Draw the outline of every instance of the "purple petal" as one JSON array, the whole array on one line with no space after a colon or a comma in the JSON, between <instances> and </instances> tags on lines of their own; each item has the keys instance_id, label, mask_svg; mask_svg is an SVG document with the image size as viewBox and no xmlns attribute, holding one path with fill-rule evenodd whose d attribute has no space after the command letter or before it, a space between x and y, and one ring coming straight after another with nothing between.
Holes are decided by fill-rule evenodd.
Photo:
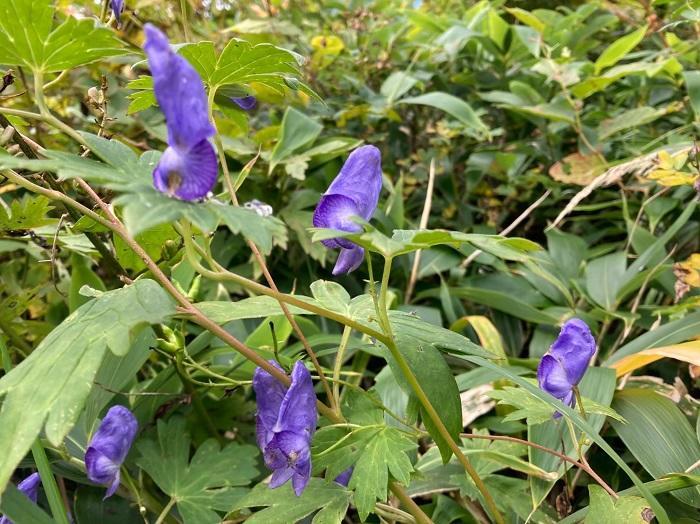
<instances>
[{"instance_id":1,"label":"purple petal","mask_svg":"<svg viewBox=\"0 0 700 524\"><path fill-rule=\"evenodd\" d=\"M285 395L280 407L278 420L274 428L275 432L290 431L308 436L309 442L316 427L317 418L316 397L312 380L309 372L301 361L297 361L291 374L292 383Z\"/></svg>"},{"instance_id":2,"label":"purple petal","mask_svg":"<svg viewBox=\"0 0 700 524\"><path fill-rule=\"evenodd\" d=\"M145 24L146 40L144 46L153 78L155 96L165 116L168 132L168 142L170 146L184 148L192 147L214 134L215 130L209 120L207 99L203 82L195 70L186 59L173 52L169 45L167 37L153 25Z\"/></svg>"},{"instance_id":3,"label":"purple petal","mask_svg":"<svg viewBox=\"0 0 700 524\"><path fill-rule=\"evenodd\" d=\"M106 414L92 438L86 451L85 458L87 477L94 482L101 484L110 484L106 497L112 495L119 483L119 469L126 458L138 430L138 423L133 414L126 408L122 406L113 406Z\"/></svg>"},{"instance_id":4,"label":"purple petal","mask_svg":"<svg viewBox=\"0 0 700 524\"><path fill-rule=\"evenodd\" d=\"M111 8L117 22L119 24L121 20L121 15L123 11L124 7L124 0L111 0Z\"/></svg>"},{"instance_id":5,"label":"purple petal","mask_svg":"<svg viewBox=\"0 0 700 524\"><path fill-rule=\"evenodd\" d=\"M538 369L537 375L540 389L561 400L571 393L572 385L569 381L567 374L561 362L551 355L544 355L541 360Z\"/></svg>"},{"instance_id":6,"label":"purple petal","mask_svg":"<svg viewBox=\"0 0 700 524\"><path fill-rule=\"evenodd\" d=\"M343 195L353 200L356 204L359 212L357 214L366 220L370 219L376 209L382 185L381 154L378 148L371 145L367 145L354 150L349 156L338 175L331 184L326 192L326 195L334 194Z\"/></svg>"},{"instance_id":7,"label":"purple petal","mask_svg":"<svg viewBox=\"0 0 700 524\"><path fill-rule=\"evenodd\" d=\"M354 467L352 466L340 473L333 481L345 487L347 487L351 478L353 471Z\"/></svg>"},{"instance_id":8,"label":"purple petal","mask_svg":"<svg viewBox=\"0 0 700 524\"><path fill-rule=\"evenodd\" d=\"M210 143L206 139L199 142L190 148L167 147L153 173L154 185L159 191L178 198L189 201L202 199L210 192L216 183L218 172L218 165L215 151Z\"/></svg>"},{"instance_id":9,"label":"purple petal","mask_svg":"<svg viewBox=\"0 0 700 524\"><path fill-rule=\"evenodd\" d=\"M295 475L295 471L292 467L286 466L286 467L279 469L274 470L272 477L268 486L273 489L279 487L285 483Z\"/></svg>"},{"instance_id":10,"label":"purple petal","mask_svg":"<svg viewBox=\"0 0 700 524\"><path fill-rule=\"evenodd\" d=\"M292 485L296 496L301 496L302 493L309 481L311 476L311 465L310 458L298 464L295 469L295 473L292 479Z\"/></svg>"},{"instance_id":11,"label":"purple petal","mask_svg":"<svg viewBox=\"0 0 700 524\"><path fill-rule=\"evenodd\" d=\"M238 105L241 109L245 111L249 111L253 109L257 106L257 101L256 97L251 95L252 96L240 97L232 97L232 101Z\"/></svg>"},{"instance_id":12,"label":"purple petal","mask_svg":"<svg viewBox=\"0 0 700 524\"><path fill-rule=\"evenodd\" d=\"M41 480L39 473L33 473L27 477L17 485L17 488L34 503L36 504L38 496L38 490ZM14 524L8 517L4 516L0 518L0 524Z\"/></svg>"},{"instance_id":13,"label":"purple petal","mask_svg":"<svg viewBox=\"0 0 700 524\"><path fill-rule=\"evenodd\" d=\"M349 273L353 271L359 267L363 260L365 251L362 247L355 245L350 249L341 249L340 253L337 260L332 273L334 275Z\"/></svg>"},{"instance_id":14,"label":"purple petal","mask_svg":"<svg viewBox=\"0 0 700 524\"><path fill-rule=\"evenodd\" d=\"M256 425L258 445L263 452L274 435L273 429L278 420L280 408L287 389L282 383L262 368L256 368L253 378L253 388L256 394L257 404ZM281 367L276 362L271 360L269 363L283 372Z\"/></svg>"},{"instance_id":15,"label":"purple petal","mask_svg":"<svg viewBox=\"0 0 700 524\"><path fill-rule=\"evenodd\" d=\"M355 201L349 197L339 194L329 194L322 196L314 212L312 221L315 227L331 229L350 232L358 232L362 231L362 227L350 218L354 216L360 216L360 211ZM339 247L350 249L356 244L341 237L321 241L326 247L333 248Z\"/></svg>"},{"instance_id":16,"label":"purple petal","mask_svg":"<svg viewBox=\"0 0 700 524\"><path fill-rule=\"evenodd\" d=\"M31 501L35 503L37 502L39 485L41 485L41 480L40 476L38 472L37 472L30 475L18 484L17 488L28 497Z\"/></svg>"},{"instance_id":17,"label":"purple petal","mask_svg":"<svg viewBox=\"0 0 700 524\"><path fill-rule=\"evenodd\" d=\"M553 356L562 363L567 374L569 382L573 385L577 385L583 377L596 350L596 342L585 322L577 318L572 318L563 325L559 335L547 353Z\"/></svg>"}]
</instances>

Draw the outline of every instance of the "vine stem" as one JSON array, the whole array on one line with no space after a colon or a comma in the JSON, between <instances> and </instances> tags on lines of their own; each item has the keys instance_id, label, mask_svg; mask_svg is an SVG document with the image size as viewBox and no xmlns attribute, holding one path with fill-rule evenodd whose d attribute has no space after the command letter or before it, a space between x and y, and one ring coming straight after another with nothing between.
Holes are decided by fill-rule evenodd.
<instances>
[{"instance_id":1,"label":"vine stem","mask_svg":"<svg viewBox=\"0 0 700 524\"><path fill-rule=\"evenodd\" d=\"M504 441L517 443L531 447L556 456L562 460L571 463L587 473L590 476L607 492L616 499L618 495L587 463L580 462L572 458L565 454L558 451L527 440L521 439L515 437L496 435L482 435L471 433L461 433L460 436L464 438L489 440L496 441Z\"/></svg>"},{"instance_id":2,"label":"vine stem","mask_svg":"<svg viewBox=\"0 0 700 524\"><path fill-rule=\"evenodd\" d=\"M342 416L338 405L335 404L335 398L332 393L330 384L316 355L300 327L284 302L278 299L279 306L300 341L313 364L330 405L338 415ZM216 92L216 88L212 87L209 92L208 101L209 118L215 130L214 139L220 163L222 167L226 189L233 205L238 208L239 204L229 171L223 145L213 114L213 105ZM261 269L269 287L275 292L279 294L279 290L268 268L264 258L257 246L252 240L246 238L245 241L252 252Z\"/></svg>"},{"instance_id":3,"label":"vine stem","mask_svg":"<svg viewBox=\"0 0 700 524\"><path fill-rule=\"evenodd\" d=\"M431 524L432 520L425 514L417 504L407 493L403 487L396 482L391 482L391 489L394 494L399 500L409 511L414 517L418 524Z\"/></svg>"},{"instance_id":4,"label":"vine stem","mask_svg":"<svg viewBox=\"0 0 700 524\"><path fill-rule=\"evenodd\" d=\"M166 506L165 506L155 522L155 524L162 524L170 511L175 504L176 500L173 496L168 502Z\"/></svg>"},{"instance_id":5,"label":"vine stem","mask_svg":"<svg viewBox=\"0 0 700 524\"><path fill-rule=\"evenodd\" d=\"M67 510L63 503L61 495L45 451L38 437L33 444L31 449L33 457L41 478L41 482L45 491L53 517L58 524L69 524ZM12 363L7 346L2 338L0 338L0 355L2 358L3 367L6 374L12 370Z\"/></svg>"},{"instance_id":6,"label":"vine stem","mask_svg":"<svg viewBox=\"0 0 700 524\"><path fill-rule=\"evenodd\" d=\"M342 416L341 410L340 391L340 377L345 351L347 347L352 328L345 326L342 335L340 343L336 355L333 373L333 395L336 411L339 416Z\"/></svg>"},{"instance_id":7,"label":"vine stem","mask_svg":"<svg viewBox=\"0 0 700 524\"><path fill-rule=\"evenodd\" d=\"M389 350L414 393L432 421L435 425L437 430L446 442L457 459L467 472L482 495L485 504L496 524L504 524L504 520L497 507L494 500L486 486L471 463L461 450L459 446L452 437L425 393L417 378L396 345L388 315L387 302L388 285L393 257L386 257L383 271L377 311L383 329L388 339L386 344Z\"/></svg>"}]
</instances>

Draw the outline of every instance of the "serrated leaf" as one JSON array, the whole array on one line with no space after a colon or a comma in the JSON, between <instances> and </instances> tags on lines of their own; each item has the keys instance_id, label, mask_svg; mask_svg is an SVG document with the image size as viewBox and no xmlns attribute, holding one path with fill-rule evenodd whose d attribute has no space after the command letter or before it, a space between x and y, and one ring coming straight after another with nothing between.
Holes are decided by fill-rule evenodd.
<instances>
[{"instance_id":1,"label":"serrated leaf","mask_svg":"<svg viewBox=\"0 0 700 524\"><path fill-rule=\"evenodd\" d=\"M3 450L3 460L0 464L0 493L6 484L16 466L28 451L43 427L47 440L58 447L79 416L92 387L94 378L108 349L116 355L123 356L128 351L131 339L142 326L162 322L175 313L174 301L155 281L144 279L124 288L107 292L80 307L49 334L23 362L0 380L0 394L5 395L0 414L0 445Z\"/></svg>"},{"instance_id":2,"label":"serrated leaf","mask_svg":"<svg viewBox=\"0 0 700 524\"><path fill-rule=\"evenodd\" d=\"M0 156L0 166L33 170L55 172L62 178L80 177L120 193L112 202L121 208L125 225L133 237L147 230L185 218L202 231L207 232L213 231L220 222L236 234L242 234L257 244L266 255L274 244L284 245L286 241L286 227L277 217L261 217L252 210L230 206L212 199L204 202L187 202L172 198L158 191L153 187L152 174L160 156L158 151L149 151L139 157L127 146L116 140L109 140L86 133L82 134L92 151L102 162L85 158L59 151L46 151L47 160L35 160L18 157Z\"/></svg>"},{"instance_id":3,"label":"serrated leaf","mask_svg":"<svg viewBox=\"0 0 700 524\"><path fill-rule=\"evenodd\" d=\"M327 469L326 475L332 479L342 471L354 465L353 473L349 483L349 488L355 491L354 502L363 521L373 509L377 500L384 502L387 498L388 483L391 477L404 485L408 485L413 467L407 453L418 445L404 433L393 427L380 425L364 426L348 431L343 428L331 427L320 429L314 439L314 468Z\"/></svg>"},{"instance_id":4,"label":"serrated leaf","mask_svg":"<svg viewBox=\"0 0 700 524\"><path fill-rule=\"evenodd\" d=\"M24 195L21 199L17 198L11 200L9 214L4 207L0 207L0 230L11 231L22 231L37 228L49 223L53 220L45 215L53 208L50 204L50 200L46 197L41 195Z\"/></svg>"},{"instance_id":5,"label":"serrated leaf","mask_svg":"<svg viewBox=\"0 0 700 524\"><path fill-rule=\"evenodd\" d=\"M236 503L235 510L246 508L266 507L265 509L255 512L245 520L247 524L288 524L300 521L313 513L317 512L311 522L315 524L339 524L344 517L352 497L352 492L333 482L318 478L311 478L302 495L297 497L292 490L291 483L287 483L279 488L271 489L265 484L258 484L251 492Z\"/></svg>"},{"instance_id":6,"label":"serrated leaf","mask_svg":"<svg viewBox=\"0 0 700 524\"><path fill-rule=\"evenodd\" d=\"M615 500L601 487L594 484L588 484L590 502L589 505L589 510L584 521L585 524L646 524L650 522L653 514L644 498L636 496L623 496Z\"/></svg>"},{"instance_id":7,"label":"serrated leaf","mask_svg":"<svg viewBox=\"0 0 700 524\"><path fill-rule=\"evenodd\" d=\"M228 512L245 491L241 486L247 486L259 473L256 467L257 448L253 445L230 443L221 449L215 439L210 439L198 446L194 455L190 461L190 438L186 431L184 419L175 417L166 422L158 419L157 434L157 441L152 440L138 441L137 448L141 455L137 463L167 495L176 500L177 507L185 524L218 524L222 518L215 510Z\"/></svg>"},{"instance_id":8,"label":"serrated leaf","mask_svg":"<svg viewBox=\"0 0 700 524\"><path fill-rule=\"evenodd\" d=\"M3 0L0 4L0 63L7 65L26 66L36 71L47 73L56 72L90 63L105 57L123 54L127 52L111 30L98 26L94 20L86 18L81 20L70 17L52 31L54 9L52 0Z\"/></svg>"}]
</instances>

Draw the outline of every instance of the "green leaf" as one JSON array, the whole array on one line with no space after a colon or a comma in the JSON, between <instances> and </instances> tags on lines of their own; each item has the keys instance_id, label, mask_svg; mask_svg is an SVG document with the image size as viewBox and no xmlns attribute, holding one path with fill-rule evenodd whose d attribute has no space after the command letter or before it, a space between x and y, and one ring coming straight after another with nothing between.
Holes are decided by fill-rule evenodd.
<instances>
[{"instance_id":1,"label":"green leaf","mask_svg":"<svg viewBox=\"0 0 700 524\"><path fill-rule=\"evenodd\" d=\"M94 20L87 18L80 20L70 17L55 29L51 31L54 12L52 0L3 0L0 4L0 63L7 65L26 66L36 71L47 73L56 72L90 63L105 57L123 54L127 52L111 30L97 25Z\"/></svg>"},{"instance_id":2,"label":"green leaf","mask_svg":"<svg viewBox=\"0 0 700 524\"><path fill-rule=\"evenodd\" d=\"M598 131L598 139L602 141L623 130L638 127L654 121L664 115L669 111L665 108L657 109L648 106L644 106L625 111L612 118L604 120L599 126Z\"/></svg>"},{"instance_id":3,"label":"green leaf","mask_svg":"<svg viewBox=\"0 0 700 524\"><path fill-rule=\"evenodd\" d=\"M220 221L235 234L241 234L256 243L265 254L269 253L275 243L283 245L286 241L286 227L277 217L261 217L253 210L227 205L214 200L203 202L187 202L172 198L154 189L152 181L152 173L160 156L159 152L149 151L139 157L127 146L116 140L109 140L86 133L82 134L92 150L103 162L87 159L60 151L44 151L49 160L36 160L0 155L0 167L20 168L33 170L54 172L63 178L81 177L97 184L121 193L112 202L122 209L124 224L134 237L147 230L185 218L204 232L212 232Z\"/></svg>"},{"instance_id":4,"label":"green leaf","mask_svg":"<svg viewBox=\"0 0 700 524\"><path fill-rule=\"evenodd\" d=\"M24 195L21 199L15 198L11 200L9 214L4 206L0 206L0 231L21 231L33 229L51 223L52 219L47 216L48 212L53 209L48 198L41 195Z\"/></svg>"},{"instance_id":5,"label":"green leaf","mask_svg":"<svg viewBox=\"0 0 700 524\"><path fill-rule=\"evenodd\" d=\"M626 389L616 393L612 406L627 420L627 424L613 422L613 427L628 449L640 463L655 479L671 473L682 473L700 458L700 444L686 417L672 401L649 389ZM700 507L700 490L696 487L673 492L674 496L683 502L696 507Z\"/></svg>"},{"instance_id":6,"label":"green leaf","mask_svg":"<svg viewBox=\"0 0 700 524\"><path fill-rule=\"evenodd\" d=\"M354 465L354 469L348 487L355 491L354 501L363 522L374 507L376 500L386 501L388 494L388 483L391 477L407 487L413 467L407 453L417 447L416 443L404 433L394 427L377 424L353 429L349 433L345 428L329 427L319 430L314 439L314 467L320 469L327 469L326 474L329 478L335 478L340 472Z\"/></svg>"},{"instance_id":7,"label":"green leaf","mask_svg":"<svg viewBox=\"0 0 700 524\"><path fill-rule=\"evenodd\" d=\"M100 488L89 486L80 486L76 491L74 497L74 511L76 524L89 524L97 522L101 524L116 524L135 523L142 520L138 510L127 499L120 497L116 497L104 498L104 488Z\"/></svg>"},{"instance_id":8,"label":"green leaf","mask_svg":"<svg viewBox=\"0 0 700 524\"><path fill-rule=\"evenodd\" d=\"M387 98L390 104L399 99L418 83L418 79L402 71L395 71L383 82L380 88L380 93Z\"/></svg>"},{"instance_id":9,"label":"green leaf","mask_svg":"<svg viewBox=\"0 0 700 524\"><path fill-rule=\"evenodd\" d=\"M623 496L616 500L611 497L602 487L593 484L589 484L589 496L590 500L588 513L584 521L587 524L647 524L651 519L650 509L645 499L637 496Z\"/></svg>"},{"instance_id":10,"label":"green leaf","mask_svg":"<svg viewBox=\"0 0 700 524\"><path fill-rule=\"evenodd\" d=\"M28 497L23 493L13 484L8 484L5 488L4 492L0 491L2 498L0 501L0 512L5 516L9 518L16 523L49 524L55 524L55 521L51 518L36 504L30 501Z\"/></svg>"},{"instance_id":11,"label":"green leaf","mask_svg":"<svg viewBox=\"0 0 700 524\"><path fill-rule=\"evenodd\" d=\"M145 324L162 322L175 313L174 302L155 281L144 279L124 288L104 293L80 307L49 334L23 362L0 380L0 393L5 395L0 414L0 445L4 455L0 468L0 491L4 488L13 471L44 427L46 438L55 446L59 446L78 418L93 385L94 378L108 349L117 356L125 356L130 346L130 340Z\"/></svg>"},{"instance_id":12,"label":"green leaf","mask_svg":"<svg viewBox=\"0 0 700 524\"><path fill-rule=\"evenodd\" d=\"M490 133L490 129L479 117L469 104L459 98L444 92L437 91L414 97L405 98L398 102L402 104L425 105L439 109L447 113L461 122L469 135L479 140L487 139Z\"/></svg>"},{"instance_id":13,"label":"green leaf","mask_svg":"<svg viewBox=\"0 0 700 524\"><path fill-rule=\"evenodd\" d=\"M344 517L352 497L352 492L333 482L318 478L311 478L306 488L301 496L297 497L294 493L290 482L276 489L271 489L265 484L259 484L248 494L236 503L235 510L246 508L265 507L265 509L253 513L245 522L249 524L288 524L300 521L312 513L317 512L312 520L312 524L340 524Z\"/></svg>"},{"instance_id":14,"label":"green leaf","mask_svg":"<svg viewBox=\"0 0 700 524\"><path fill-rule=\"evenodd\" d=\"M273 150L270 159L270 172L281 162L303 147L309 145L314 142L321 132L323 126L292 107L288 107L285 112L281 123L278 141Z\"/></svg>"},{"instance_id":15,"label":"green leaf","mask_svg":"<svg viewBox=\"0 0 700 524\"><path fill-rule=\"evenodd\" d=\"M646 33L648 26L644 25L636 30L620 38L607 47L594 63L594 70L596 75L606 68L616 64L620 60L622 59L640 43Z\"/></svg>"},{"instance_id":16,"label":"green leaf","mask_svg":"<svg viewBox=\"0 0 700 524\"><path fill-rule=\"evenodd\" d=\"M617 252L592 260L587 263L586 272L586 286L588 293L593 300L607 311L614 311L617 303L616 300L617 293L622 284L626 269L626 254L623 252Z\"/></svg>"},{"instance_id":17,"label":"green leaf","mask_svg":"<svg viewBox=\"0 0 700 524\"><path fill-rule=\"evenodd\" d=\"M75 252L71 254L71 274L69 296L69 310L71 313L91 299L90 298L80 294L81 288L85 285L100 291L106 291L106 287L100 278L91 268L87 258Z\"/></svg>"},{"instance_id":18,"label":"green leaf","mask_svg":"<svg viewBox=\"0 0 700 524\"><path fill-rule=\"evenodd\" d=\"M221 449L214 439L210 439L199 445L190 461L190 438L186 431L184 419L173 416L168 422L158 419L157 440L138 441L137 448L141 455L137 463L149 475L162 491L177 501L177 508L185 524L218 524L222 520L216 510L228 512L247 490L239 486L246 486L259 474L256 465L257 448L251 445L232 443Z\"/></svg>"},{"instance_id":19,"label":"green leaf","mask_svg":"<svg viewBox=\"0 0 700 524\"><path fill-rule=\"evenodd\" d=\"M204 315L215 322L223 324L233 320L260 318L276 315L282 315L283 311L276 299L266 296L258 296L235 301L237 302L225 301L217 301L201 302L196 304L197 308L201 310ZM312 314L300 308L291 305L287 305L289 312L295 315L308 314ZM307 297L300 296L299 299L315 303L315 301Z\"/></svg>"}]
</instances>

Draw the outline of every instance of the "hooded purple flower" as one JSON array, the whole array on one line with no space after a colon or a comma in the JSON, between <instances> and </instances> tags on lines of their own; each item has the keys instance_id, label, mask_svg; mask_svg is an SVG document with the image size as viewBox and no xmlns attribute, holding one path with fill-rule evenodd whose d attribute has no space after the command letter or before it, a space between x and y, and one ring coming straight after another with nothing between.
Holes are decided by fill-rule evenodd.
<instances>
[{"instance_id":1,"label":"hooded purple flower","mask_svg":"<svg viewBox=\"0 0 700 524\"><path fill-rule=\"evenodd\" d=\"M578 318L572 318L563 325L559 335L548 351L542 358L538 368L537 375L540 388L569 406L574 407L576 401L573 389L581 381L596 350L596 343L587 324ZM561 417L561 413L556 412L555 418Z\"/></svg>"},{"instance_id":2,"label":"hooded purple flower","mask_svg":"<svg viewBox=\"0 0 700 524\"><path fill-rule=\"evenodd\" d=\"M27 477L21 482L18 484L17 488L34 503L36 504L38 496L38 490L41 483L41 479L39 473L33 473ZM14 524L8 517L4 516L0 520L0 524Z\"/></svg>"},{"instance_id":3,"label":"hooded purple flower","mask_svg":"<svg viewBox=\"0 0 700 524\"><path fill-rule=\"evenodd\" d=\"M273 471L270 488L276 488L287 482L291 477L294 490L297 496L301 495L311 477L311 459L310 448L311 440L316 428L317 417L316 398L310 374L302 362L297 361L291 375L292 384L289 388L280 383L277 379L261 368L256 369L253 379L253 385L256 395L258 408L256 418L257 443L262 451L266 465ZM280 370L280 366L274 361L269 362Z\"/></svg>"},{"instance_id":4,"label":"hooded purple flower","mask_svg":"<svg viewBox=\"0 0 700 524\"><path fill-rule=\"evenodd\" d=\"M251 95L252 96L238 97L233 97L231 100L240 107L243 111L249 111L253 109L257 106L257 101L256 97Z\"/></svg>"},{"instance_id":5,"label":"hooded purple flower","mask_svg":"<svg viewBox=\"0 0 700 524\"><path fill-rule=\"evenodd\" d=\"M117 405L109 409L91 440L85 454L85 461L88 478L95 483L109 485L105 497L113 496L120 483L120 468L128 453L138 430L138 423L133 414L125 407Z\"/></svg>"},{"instance_id":6,"label":"hooded purple flower","mask_svg":"<svg viewBox=\"0 0 700 524\"><path fill-rule=\"evenodd\" d=\"M345 487L347 487L352 476L353 471L355 466L351 466L339 474L333 481Z\"/></svg>"},{"instance_id":7,"label":"hooded purple flower","mask_svg":"<svg viewBox=\"0 0 700 524\"><path fill-rule=\"evenodd\" d=\"M314 227L333 229L350 232L360 232L362 227L350 218L356 216L366 220L370 220L377 206L382 184L381 155L379 149L371 145L365 145L353 151L326 192L320 199L313 216ZM341 248L338 259L332 273L336 275L353 271L361 264L364 256L363 248L344 238L334 238L322 241L327 248Z\"/></svg>"},{"instance_id":8,"label":"hooded purple flower","mask_svg":"<svg viewBox=\"0 0 700 524\"><path fill-rule=\"evenodd\" d=\"M121 15L123 11L124 7L124 0L111 0L111 3L110 3L112 11L117 22L119 25L121 21Z\"/></svg>"},{"instance_id":9,"label":"hooded purple flower","mask_svg":"<svg viewBox=\"0 0 700 524\"><path fill-rule=\"evenodd\" d=\"M208 103L203 83L198 74L186 59L173 52L165 35L151 24L145 24L146 40L144 48L147 55L153 78L155 96L165 116L168 133L168 147L163 154L153 173L155 187L160 191L183 200L193 201L203 198L211 191L216 182L218 171L216 154L208 139L216 132L208 117Z\"/></svg>"}]
</instances>

